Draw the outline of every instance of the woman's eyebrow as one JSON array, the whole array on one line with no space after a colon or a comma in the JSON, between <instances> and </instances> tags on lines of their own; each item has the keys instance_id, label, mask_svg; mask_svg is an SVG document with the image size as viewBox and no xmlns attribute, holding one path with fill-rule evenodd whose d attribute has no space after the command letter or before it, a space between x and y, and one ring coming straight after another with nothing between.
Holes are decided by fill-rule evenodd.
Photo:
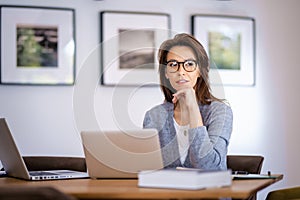
<instances>
[{"instance_id":1,"label":"woman's eyebrow","mask_svg":"<svg viewBox=\"0 0 300 200\"><path fill-rule=\"evenodd\" d=\"M167 60L167 62L174 61L178 62L178 60L174 59L169 59L171 60Z\"/></svg>"},{"instance_id":2,"label":"woman's eyebrow","mask_svg":"<svg viewBox=\"0 0 300 200\"><path fill-rule=\"evenodd\" d=\"M183 62L192 60L195 61L197 60L193 58L187 58L189 59L185 59ZM167 62L173 61L180 62L178 60L174 59L169 59L171 60L167 60Z\"/></svg>"}]
</instances>

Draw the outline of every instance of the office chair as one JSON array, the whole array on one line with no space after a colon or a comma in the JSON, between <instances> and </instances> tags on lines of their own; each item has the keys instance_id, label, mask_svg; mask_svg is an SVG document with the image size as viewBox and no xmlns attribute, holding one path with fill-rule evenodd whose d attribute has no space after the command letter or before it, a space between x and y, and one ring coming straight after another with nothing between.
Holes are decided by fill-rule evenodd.
<instances>
[{"instance_id":1,"label":"office chair","mask_svg":"<svg viewBox=\"0 0 300 200\"><path fill-rule=\"evenodd\" d=\"M28 170L32 171L47 170L59 170L63 169L79 171L86 172L87 170L85 159L86 158L80 157L66 157L46 156L24 156L23 158Z\"/></svg>"},{"instance_id":2,"label":"office chair","mask_svg":"<svg viewBox=\"0 0 300 200\"><path fill-rule=\"evenodd\" d=\"M299 187L288 188L276 190L269 192L266 198L266 200L300 200L300 187L298 186Z\"/></svg>"},{"instance_id":3,"label":"office chair","mask_svg":"<svg viewBox=\"0 0 300 200\"><path fill-rule=\"evenodd\" d=\"M245 171L252 174L260 174L264 159L264 157L262 156L256 155L258 156L250 155L227 155L227 168L232 170L233 171ZM248 200L256 200L256 193L247 199Z\"/></svg>"},{"instance_id":4,"label":"office chair","mask_svg":"<svg viewBox=\"0 0 300 200\"><path fill-rule=\"evenodd\" d=\"M233 171L247 171L248 173L255 174L260 174L264 159L264 157L262 156L256 155L258 156L246 155L228 155L227 158L227 168L232 170Z\"/></svg>"},{"instance_id":5,"label":"office chair","mask_svg":"<svg viewBox=\"0 0 300 200\"><path fill-rule=\"evenodd\" d=\"M76 200L76 198L66 194L54 188L50 187L39 187L19 186L0 186L0 200L55 200Z\"/></svg>"}]
</instances>

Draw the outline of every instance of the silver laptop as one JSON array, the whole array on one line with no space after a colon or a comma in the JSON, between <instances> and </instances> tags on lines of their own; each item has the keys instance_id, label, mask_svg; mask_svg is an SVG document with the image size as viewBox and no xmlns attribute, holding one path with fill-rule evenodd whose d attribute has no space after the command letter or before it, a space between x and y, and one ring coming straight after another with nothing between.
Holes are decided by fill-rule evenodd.
<instances>
[{"instance_id":1,"label":"silver laptop","mask_svg":"<svg viewBox=\"0 0 300 200\"><path fill-rule=\"evenodd\" d=\"M113 131L82 131L81 133L88 171L90 178L137 178L138 171L145 170L154 170L163 168L163 163L158 134L157 130L151 129L141 129L139 130Z\"/></svg>"},{"instance_id":2,"label":"silver laptop","mask_svg":"<svg viewBox=\"0 0 300 200\"><path fill-rule=\"evenodd\" d=\"M8 177L9 176L29 180L42 180L61 179L84 178L89 178L88 173L76 171L68 170L60 170L38 171L28 171L24 161L20 154L13 137L10 131L7 123L4 118L0 118L0 159L3 166Z\"/></svg>"}]
</instances>

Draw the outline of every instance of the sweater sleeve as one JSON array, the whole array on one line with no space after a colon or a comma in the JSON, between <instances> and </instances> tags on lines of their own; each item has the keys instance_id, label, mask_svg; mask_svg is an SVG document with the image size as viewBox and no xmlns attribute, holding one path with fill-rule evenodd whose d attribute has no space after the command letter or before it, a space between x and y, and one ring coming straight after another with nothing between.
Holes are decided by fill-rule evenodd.
<instances>
[{"instance_id":1,"label":"sweater sleeve","mask_svg":"<svg viewBox=\"0 0 300 200\"><path fill-rule=\"evenodd\" d=\"M143 128L154 128L158 130L159 132L163 130L166 125L168 113L163 107L164 106L157 106L148 111L147 111L144 117L143 124Z\"/></svg>"},{"instance_id":2,"label":"sweater sleeve","mask_svg":"<svg viewBox=\"0 0 300 200\"><path fill-rule=\"evenodd\" d=\"M232 130L232 126L233 116L231 108L227 105L223 103L217 102L213 102L205 115L204 122L204 126L199 127L195 128L189 130L189 138L190 146L188 154L188 167L198 168L205 169L216 169L225 170L227 167L226 161L227 151Z\"/></svg>"}]
</instances>

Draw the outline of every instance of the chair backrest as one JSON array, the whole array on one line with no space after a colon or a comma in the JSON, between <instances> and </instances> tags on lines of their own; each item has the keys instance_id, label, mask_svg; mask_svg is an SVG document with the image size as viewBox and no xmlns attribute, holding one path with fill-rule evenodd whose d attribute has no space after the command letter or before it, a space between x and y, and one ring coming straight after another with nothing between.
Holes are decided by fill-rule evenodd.
<instances>
[{"instance_id":1,"label":"chair backrest","mask_svg":"<svg viewBox=\"0 0 300 200\"><path fill-rule=\"evenodd\" d=\"M1 186L0 189L0 199L11 200L62 200L76 200L76 198L72 196L66 194L54 188L50 187L37 187L17 186Z\"/></svg>"},{"instance_id":2,"label":"chair backrest","mask_svg":"<svg viewBox=\"0 0 300 200\"><path fill-rule=\"evenodd\" d=\"M50 170L60 170L62 169L79 171L86 172L87 170L86 165L85 158L81 157L66 157L46 156L24 156L23 158L26 165L29 171Z\"/></svg>"},{"instance_id":3,"label":"chair backrest","mask_svg":"<svg viewBox=\"0 0 300 200\"><path fill-rule=\"evenodd\" d=\"M269 192L266 198L266 200L295 200L300 199L300 188L299 186L297 187L288 188L276 190Z\"/></svg>"},{"instance_id":4,"label":"chair backrest","mask_svg":"<svg viewBox=\"0 0 300 200\"><path fill-rule=\"evenodd\" d=\"M262 166L264 159L264 157L259 155L227 155L227 168L232 170L233 171L247 171L248 173L255 174L259 174L261 171Z\"/></svg>"},{"instance_id":5,"label":"chair backrest","mask_svg":"<svg viewBox=\"0 0 300 200\"><path fill-rule=\"evenodd\" d=\"M227 168L232 170L233 171L245 171L252 174L260 174L264 158L263 156L255 155L227 155ZM246 200L256 200L256 193L255 193Z\"/></svg>"}]
</instances>

